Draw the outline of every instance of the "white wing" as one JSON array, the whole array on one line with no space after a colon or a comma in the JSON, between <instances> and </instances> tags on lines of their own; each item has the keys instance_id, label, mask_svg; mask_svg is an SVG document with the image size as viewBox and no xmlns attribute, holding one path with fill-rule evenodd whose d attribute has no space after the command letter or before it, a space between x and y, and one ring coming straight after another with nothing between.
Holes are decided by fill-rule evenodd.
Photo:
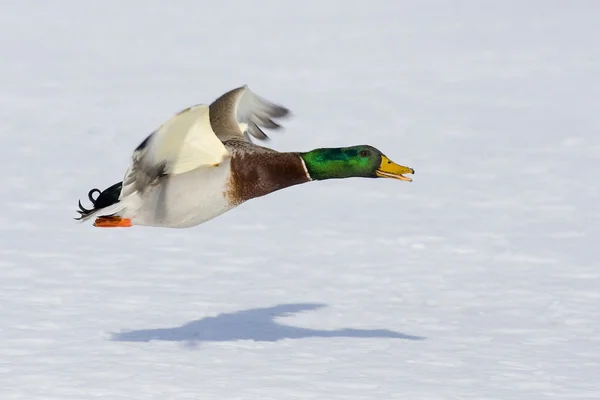
<instances>
[{"instance_id":1,"label":"white wing","mask_svg":"<svg viewBox=\"0 0 600 400\"><path fill-rule=\"evenodd\" d=\"M279 118L287 116L290 112L287 108L274 104L252 92L246 85L232 90L224 94L214 101L210 106L210 119L213 130L217 136L221 141L232 140L241 140L250 141L250 135L259 140L265 140L269 138L261 129L261 127L268 129L278 129L282 126L272 120L275 118Z\"/></svg>"},{"instance_id":2,"label":"white wing","mask_svg":"<svg viewBox=\"0 0 600 400\"><path fill-rule=\"evenodd\" d=\"M120 198L123 198L135 192L142 190L160 176L180 174L202 167L209 167L217 165L230 154L216 135L211 126L209 109L208 105L196 105L178 113L145 139L133 153L130 167L125 175Z\"/></svg>"}]
</instances>

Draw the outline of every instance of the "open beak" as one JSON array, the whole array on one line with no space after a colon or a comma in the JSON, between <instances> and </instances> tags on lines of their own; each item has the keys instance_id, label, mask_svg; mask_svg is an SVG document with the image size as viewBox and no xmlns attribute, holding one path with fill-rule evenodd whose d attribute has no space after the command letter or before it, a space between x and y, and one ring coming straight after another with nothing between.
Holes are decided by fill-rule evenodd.
<instances>
[{"instance_id":1,"label":"open beak","mask_svg":"<svg viewBox=\"0 0 600 400\"><path fill-rule=\"evenodd\" d=\"M389 160L386 156L382 155L382 160L380 166L376 171L377 177L390 178L397 179L411 182L412 179L403 175L404 174L413 174L415 173L414 169L404 166L399 165Z\"/></svg>"}]
</instances>

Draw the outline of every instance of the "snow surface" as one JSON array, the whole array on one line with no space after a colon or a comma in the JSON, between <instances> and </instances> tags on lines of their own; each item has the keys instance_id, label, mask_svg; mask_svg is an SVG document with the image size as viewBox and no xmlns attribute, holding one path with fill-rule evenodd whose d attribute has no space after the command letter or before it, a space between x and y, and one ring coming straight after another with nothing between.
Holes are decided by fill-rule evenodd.
<instances>
[{"instance_id":1,"label":"snow surface","mask_svg":"<svg viewBox=\"0 0 600 400\"><path fill-rule=\"evenodd\" d=\"M0 399L381 399L600 399L600 108L600 3L591 1L252 1L72 1L4 1L0 15L0 96L2 181L0 187ZM368 143L416 171L414 182L358 179L313 183L292 188L250 202L206 224L183 231L152 228L100 229L74 222L76 204L93 187L105 188L121 179L132 151L149 132L185 106L210 101L228 89L247 83L260 95L288 106L295 115L268 145L283 151Z\"/></svg>"}]
</instances>

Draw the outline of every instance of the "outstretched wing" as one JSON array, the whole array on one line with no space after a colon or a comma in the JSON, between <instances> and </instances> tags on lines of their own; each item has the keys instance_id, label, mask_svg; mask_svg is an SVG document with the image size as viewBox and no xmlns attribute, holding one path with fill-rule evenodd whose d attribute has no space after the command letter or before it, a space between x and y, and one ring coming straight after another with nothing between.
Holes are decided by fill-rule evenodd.
<instances>
[{"instance_id":1,"label":"outstretched wing","mask_svg":"<svg viewBox=\"0 0 600 400\"><path fill-rule=\"evenodd\" d=\"M133 152L131 164L125 175L120 198L141 190L161 176L180 174L202 167L208 167L218 165L229 153L221 141L215 134L211 126L209 114L209 105L195 105L178 113L145 139Z\"/></svg>"},{"instance_id":2,"label":"outstretched wing","mask_svg":"<svg viewBox=\"0 0 600 400\"><path fill-rule=\"evenodd\" d=\"M278 129L282 127L272 119L276 118L281 118L287 116L290 111L286 108L272 103L252 92L246 85L232 90L224 94L214 101L210 106L210 121L213 129L217 137L223 142L230 140L244 140L250 142L250 136L260 140L267 140L268 136L263 131L261 127L267 129Z\"/></svg>"}]
</instances>

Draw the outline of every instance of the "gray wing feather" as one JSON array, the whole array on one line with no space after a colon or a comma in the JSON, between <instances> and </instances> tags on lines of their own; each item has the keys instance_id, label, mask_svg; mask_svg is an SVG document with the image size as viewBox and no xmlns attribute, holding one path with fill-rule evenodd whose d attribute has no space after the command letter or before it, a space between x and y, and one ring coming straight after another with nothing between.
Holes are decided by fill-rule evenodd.
<instances>
[{"instance_id":1,"label":"gray wing feather","mask_svg":"<svg viewBox=\"0 0 600 400\"><path fill-rule=\"evenodd\" d=\"M137 191L142 192L144 188L148 186L164 174L165 164L156 164L149 161L146 156L147 154L147 146L153 134L148 136L136 149L133 153L130 167L126 173L123 182L123 188L119 198L123 198Z\"/></svg>"},{"instance_id":2,"label":"gray wing feather","mask_svg":"<svg viewBox=\"0 0 600 400\"><path fill-rule=\"evenodd\" d=\"M274 130L281 129L281 125L272 119L287 117L290 113L287 108L273 103L255 94L245 85L223 94L210 105L210 120L214 131L221 141L234 140L242 140L251 142L251 137L260 140L266 140L270 137L261 128Z\"/></svg>"}]
</instances>

